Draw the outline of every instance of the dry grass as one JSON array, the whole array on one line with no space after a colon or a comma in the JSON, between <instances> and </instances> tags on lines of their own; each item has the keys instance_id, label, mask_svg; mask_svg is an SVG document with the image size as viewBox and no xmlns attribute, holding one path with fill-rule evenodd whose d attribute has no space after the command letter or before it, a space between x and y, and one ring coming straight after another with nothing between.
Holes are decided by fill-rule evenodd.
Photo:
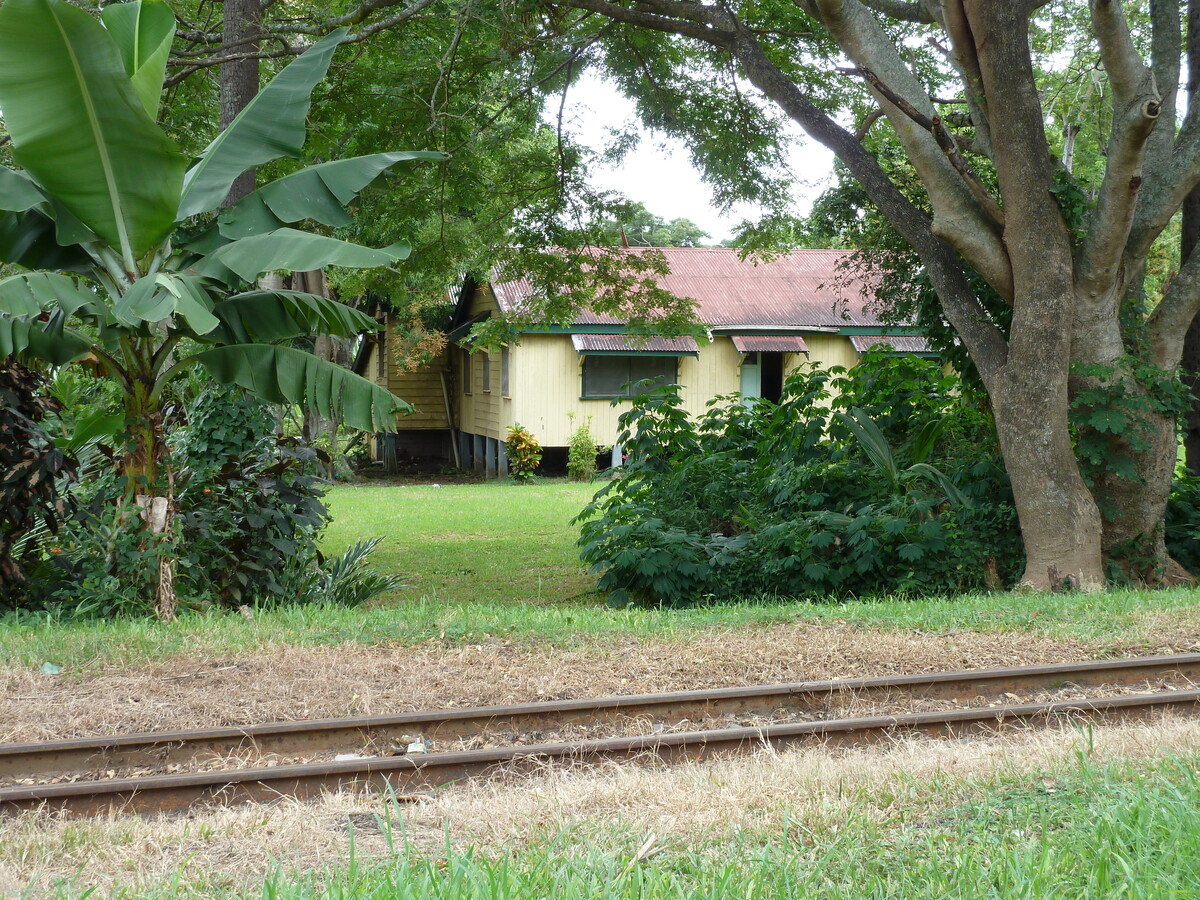
<instances>
[{"instance_id":1,"label":"dry grass","mask_svg":"<svg viewBox=\"0 0 1200 900\"><path fill-rule=\"evenodd\" d=\"M473 844L501 852L568 829L582 845L619 833L657 834L661 845L685 848L747 830L778 828L784 817L796 827L822 827L851 816L894 816L898 802L915 816L950 801L970 781L1000 774L1017 775L1071 765L1085 740L1077 730L1019 732L1001 739L939 743L921 739L902 740L883 748L833 752L818 748L667 768L615 765L584 770L551 770L492 783L459 785L419 804L400 807L396 837L436 855L449 835L454 846ZM334 794L312 804L282 803L267 807L199 810L186 818L59 820L31 815L0 825L0 892L46 891L63 878L104 892L120 884L143 890L179 879L191 886L251 887L277 865L289 871L345 865L352 837L360 859L378 857L392 852L379 818L386 806L376 797ZM1168 719L1158 723L1096 729L1092 752L1094 759L1153 759L1165 753L1200 753L1200 722Z\"/></svg>"},{"instance_id":2,"label":"dry grass","mask_svg":"<svg viewBox=\"0 0 1200 900\"><path fill-rule=\"evenodd\" d=\"M0 743L128 732L256 723L277 720L382 714L449 706L486 705L615 694L1082 660L1094 656L1097 648L1087 643L1030 636L965 632L938 635L866 629L847 624L798 623L759 629L715 629L676 639L601 638L571 650L510 644L506 641L452 648L433 642L414 648L343 646L316 648L287 647L217 660L178 658L140 668L91 670L79 678L48 677L27 669L0 669Z\"/></svg>"}]
</instances>

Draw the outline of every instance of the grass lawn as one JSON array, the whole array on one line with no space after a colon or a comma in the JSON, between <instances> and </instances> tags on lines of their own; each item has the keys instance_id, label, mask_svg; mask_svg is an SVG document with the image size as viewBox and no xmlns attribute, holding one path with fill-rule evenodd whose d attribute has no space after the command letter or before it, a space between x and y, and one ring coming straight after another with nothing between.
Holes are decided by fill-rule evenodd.
<instances>
[{"instance_id":1,"label":"grass lawn","mask_svg":"<svg viewBox=\"0 0 1200 900\"><path fill-rule=\"evenodd\" d=\"M0 665L37 666L49 659L77 670L92 666L129 664L176 655L213 656L283 645L314 646L346 643L412 645L432 639L472 644L490 636L567 648L617 636L681 638L702 629L763 627L796 620L848 622L861 627L940 633L959 631L1016 632L1092 642L1099 654L1141 644L1154 651L1154 630L1185 630L1200 622L1200 592L1183 589L1157 592L1117 591L1092 596L1065 594L979 594L935 599L879 598L833 604L814 599L759 598L682 610L609 609L581 565L574 546L577 530L567 524L590 498L595 486L554 480L524 486L505 481L450 485L339 485L327 496L334 518L325 538L329 553L338 553L354 540L382 537L373 564L403 576L408 586L364 609L295 606L259 611L251 622L236 614L191 615L170 626L147 621L58 622L30 616L0 620Z\"/></svg>"},{"instance_id":2,"label":"grass lawn","mask_svg":"<svg viewBox=\"0 0 1200 900\"><path fill-rule=\"evenodd\" d=\"M341 486L331 491L327 502L334 518L326 537L329 552L339 552L355 540L378 536L383 539L372 559L376 567L402 575L408 584L397 601L426 600L451 606L464 603L522 603L549 604L572 601L589 593L593 584L581 567L573 544L578 531L566 524L591 499L595 486L563 481L542 481L520 486L504 480L463 485Z\"/></svg>"},{"instance_id":3,"label":"grass lawn","mask_svg":"<svg viewBox=\"0 0 1200 900\"><path fill-rule=\"evenodd\" d=\"M647 836L610 827L595 834L549 834L520 851L454 850L434 858L403 851L388 862L338 868L297 878L279 875L267 881L272 897L476 898L484 900L551 897L626 900L657 898L897 898L991 897L998 898L1184 898L1200 896L1200 757L1192 755L1139 766L1121 763L1096 766L1085 758L1077 765L1020 777L900 782L887 797L858 795L836 815L806 819L784 813L767 828L746 829L692 846L664 834L662 851L646 860Z\"/></svg>"}]
</instances>

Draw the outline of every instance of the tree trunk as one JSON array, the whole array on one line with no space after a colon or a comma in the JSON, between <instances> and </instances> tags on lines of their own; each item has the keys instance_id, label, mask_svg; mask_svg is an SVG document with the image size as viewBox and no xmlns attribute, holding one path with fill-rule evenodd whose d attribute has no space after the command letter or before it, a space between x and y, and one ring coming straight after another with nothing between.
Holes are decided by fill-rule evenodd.
<instances>
[{"instance_id":1,"label":"tree trunk","mask_svg":"<svg viewBox=\"0 0 1200 900\"><path fill-rule=\"evenodd\" d=\"M219 76L219 129L224 130L259 92L259 63L257 58L233 59L221 64ZM229 57L254 53L258 48L257 36L260 32L262 15L261 0L224 0L223 9L222 56ZM255 189L255 171L250 169L235 180L223 204L228 207Z\"/></svg>"},{"instance_id":2,"label":"tree trunk","mask_svg":"<svg viewBox=\"0 0 1200 900\"><path fill-rule=\"evenodd\" d=\"M1069 586L1090 591L1104 587L1100 512L1081 475L1070 436L1068 380L1071 358L1071 331L1063 325L1073 321L1075 300L1074 265L1070 234L1052 193L1053 162L1044 134L1042 108L1028 50L1029 3L987 3L976 0L966 6L975 38L978 62L990 108L1005 110L991 121L995 159L1004 216L1004 243L1012 270L1013 308L1008 360L989 386L1004 460L1012 485L1027 556L1022 585L1033 589L1056 589Z\"/></svg>"},{"instance_id":3,"label":"tree trunk","mask_svg":"<svg viewBox=\"0 0 1200 900\"><path fill-rule=\"evenodd\" d=\"M162 408L154 391L155 377L152 369L134 373L132 390L125 395L125 414L128 425L127 449L121 464L121 473L126 479L124 516L130 507L138 508L145 546L151 548L157 576L154 605L157 616L164 621L174 620L176 614L177 600L174 584L174 550L171 543L175 499L172 473L169 465L163 466L168 452ZM135 348L135 356L149 360L155 339L145 337L143 346Z\"/></svg>"},{"instance_id":4,"label":"tree trunk","mask_svg":"<svg viewBox=\"0 0 1200 900\"><path fill-rule=\"evenodd\" d=\"M1053 416L1048 413L1063 406L1056 397L1047 396L1047 383L1033 366L1008 367L990 391L1002 452L1013 489L1026 555L1026 566L1020 585L1031 590L1054 590L1066 587L1092 591L1104 587L1104 573L1101 550L1101 519L1097 505L1080 475L1067 430L1064 411ZM1048 415L1029 415L1030 410L1044 410Z\"/></svg>"},{"instance_id":5,"label":"tree trunk","mask_svg":"<svg viewBox=\"0 0 1200 900\"><path fill-rule=\"evenodd\" d=\"M1165 543L1164 520L1176 463L1178 446L1177 423L1174 416L1148 413L1142 415L1137 449L1132 449L1123 441L1113 440L1112 451L1126 455L1133 461L1136 472L1134 479L1121 477L1108 468L1103 468L1096 479L1095 493L1105 499L1103 543L1105 557L1136 585L1148 587L1162 587L1196 583L1196 579L1169 555Z\"/></svg>"},{"instance_id":6,"label":"tree trunk","mask_svg":"<svg viewBox=\"0 0 1200 900\"><path fill-rule=\"evenodd\" d=\"M322 445L329 454L328 472L330 476L350 477L352 471L337 442L337 423L321 415L315 407L305 406L302 431L305 440L312 445ZM353 362L352 346L350 340L332 335L317 335L314 340L313 354L319 358L349 368ZM293 288L326 298L330 297L330 290L323 270L308 271L293 274Z\"/></svg>"}]
</instances>

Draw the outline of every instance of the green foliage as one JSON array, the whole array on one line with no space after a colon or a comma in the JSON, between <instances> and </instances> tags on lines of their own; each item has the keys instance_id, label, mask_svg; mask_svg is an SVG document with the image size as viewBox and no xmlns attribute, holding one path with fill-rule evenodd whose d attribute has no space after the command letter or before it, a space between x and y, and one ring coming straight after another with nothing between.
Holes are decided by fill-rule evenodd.
<instances>
[{"instance_id":1,"label":"green foliage","mask_svg":"<svg viewBox=\"0 0 1200 900\"><path fill-rule=\"evenodd\" d=\"M326 163L264 187L210 223L191 220L218 207L236 177L248 168L301 152L310 97L345 34L339 30L319 41L278 75L188 169L182 152L149 116L143 101L162 88L161 52L174 35L174 16L159 0L143 0L99 20L59 0L12 0L0 8L0 98L18 169L4 167L2 207L22 218L12 223L14 233L34 231L50 218L61 245L87 247L83 260L53 260L20 241L0 241L0 263L26 267L51 266L71 273L23 272L0 281L0 354L27 354L59 365L89 358L126 391L126 418L154 422L163 385L194 365L276 400L307 402L360 428L389 430L405 405L372 383L270 342L316 331L351 336L375 325L331 301L288 295L273 300L261 292L238 293L245 281L273 268L313 269L332 262L342 266L384 266L409 254L401 242L378 250L283 226L307 220L344 224L350 217L343 207L383 171L402 160L439 157L436 153L392 153ZM138 450L151 471L157 449L143 445ZM46 77L29 78L28 64L48 67ZM200 351L184 355L183 339Z\"/></svg>"},{"instance_id":2,"label":"green foliage","mask_svg":"<svg viewBox=\"0 0 1200 900\"><path fill-rule=\"evenodd\" d=\"M275 418L270 407L235 387L214 384L205 382L188 406L186 422L173 430L171 440L173 453L186 464L190 479L206 481L231 462L264 455L268 446L274 444Z\"/></svg>"},{"instance_id":3,"label":"green foliage","mask_svg":"<svg viewBox=\"0 0 1200 900\"><path fill-rule=\"evenodd\" d=\"M1187 390L1176 373L1169 373L1131 357L1122 357L1114 366L1073 364L1071 371L1075 388L1070 410L1070 419L1081 471L1087 481L1092 482L1103 472L1130 480L1138 479L1133 456L1149 448L1157 426L1155 419L1165 417L1176 420L1186 412L1189 402ZM1105 498L1101 495L1098 500L1104 509Z\"/></svg>"},{"instance_id":4,"label":"green foliage","mask_svg":"<svg viewBox=\"0 0 1200 900\"><path fill-rule=\"evenodd\" d=\"M162 539L178 563L174 584L183 608L196 609L313 601L323 578L317 544L329 516L323 505L324 482L316 475L322 454L291 439L276 440L274 418L266 405L235 388L205 383L186 409L185 423L175 430L169 462L176 490L172 533ZM55 566L54 578L47 580L38 598L42 605L53 602L76 615L142 615L149 612L162 546L131 525L140 510L120 502L124 483L110 470L103 470L76 492L80 509L57 540L43 543Z\"/></svg>"},{"instance_id":5,"label":"green foliage","mask_svg":"<svg viewBox=\"0 0 1200 900\"><path fill-rule=\"evenodd\" d=\"M58 404L44 393L44 376L9 359L0 363L0 607L17 604L27 593L30 565L37 567L39 556L34 538L40 530L53 535L70 512L69 497L61 490L74 474L74 463L55 445L46 430L45 418L57 410Z\"/></svg>"},{"instance_id":6,"label":"green foliage","mask_svg":"<svg viewBox=\"0 0 1200 900\"><path fill-rule=\"evenodd\" d=\"M1167 508L1165 523L1165 538L1170 557L1194 574L1200 573L1200 478L1184 474L1173 484Z\"/></svg>"},{"instance_id":7,"label":"green foliage","mask_svg":"<svg viewBox=\"0 0 1200 900\"><path fill-rule=\"evenodd\" d=\"M276 446L232 458L207 478L190 478L179 495L177 552L181 561L178 590L196 606L310 602L319 558L317 545L329 515L321 501L325 483L316 472L324 454L293 439L284 439Z\"/></svg>"},{"instance_id":8,"label":"green foliage","mask_svg":"<svg viewBox=\"0 0 1200 900\"><path fill-rule=\"evenodd\" d=\"M597 473L597 457L599 449L590 427L592 415L585 415L580 425L572 429L568 445L568 477L574 481L590 481ZM573 426L576 413L571 412L567 414Z\"/></svg>"},{"instance_id":9,"label":"green foliage","mask_svg":"<svg viewBox=\"0 0 1200 900\"><path fill-rule=\"evenodd\" d=\"M651 247L699 247L711 236L689 219L680 217L668 221L650 212L641 202L630 202L616 207L614 218L601 224L604 241L610 246Z\"/></svg>"},{"instance_id":10,"label":"green foliage","mask_svg":"<svg viewBox=\"0 0 1200 900\"><path fill-rule=\"evenodd\" d=\"M339 606L355 607L401 587L404 581L399 576L381 573L367 567L367 558L381 541L379 537L363 541L357 541L341 555L325 561L321 567L321 573L313 597L316 601Z\"/></svg>"},{"instance_id":11,"label":"green foliage","mask_svg":"<svg viewBox=\"0 0 1200 900\"><path fill-rule=\"evenodd\" d=\"M854 370L802 371L788 379L779 404L719 397L697 421L687 415L674 388L660 388L641 398L621 417L622 441L629 455L624 477L604 487L581 515L581 556L599 576L598 588L612 592L609 601L677 605L706 596L847 596L890 592L941 593L995 585L1002 577L1013 578L1021 561L1015 514L989 417L979 411L980 401L932 362L875 353ZM970 459L959 453L961 446L975 447Z\"/></svg>"},{"instance_id":12,"label":"green foliage","mask_svg":"<svg viewBox=\"0 0 1200 900\"><path fill-rule=\"evenodd\" d=\"M513 479L519 483L528 483L532 481L542 458L542 448L540 444L529 431L518 423L509 427L505 446L508 459L509 471Z\"/></svg>"}]
</instances>

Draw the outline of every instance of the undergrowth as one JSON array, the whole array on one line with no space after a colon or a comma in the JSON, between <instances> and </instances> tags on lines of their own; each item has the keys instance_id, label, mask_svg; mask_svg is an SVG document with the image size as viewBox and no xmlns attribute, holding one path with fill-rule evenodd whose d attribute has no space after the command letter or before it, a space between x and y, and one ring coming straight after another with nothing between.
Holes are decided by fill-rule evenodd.
<instances>
[{"instance_id":1,"label":"undergrowth","mask_svg":"<svg viewBox=\"0 0 1200 900\"><path fill-rule=\"evenodd\" d=\"M1003 586L1020 573L1022 554L1014 506L985 401L932 361L869 353L854 371L802 369L788 379L778 404L734 395L716 399L699 419L686 414L676 388L668 386L638 398L620 419L628 461L621 478L605 485L581 514L580 556L594 569L612 604L682 605L707 597L734 597L772 592L783 596L840 597L888 594L931 595Z\"/></svg>"}]
</instances>

